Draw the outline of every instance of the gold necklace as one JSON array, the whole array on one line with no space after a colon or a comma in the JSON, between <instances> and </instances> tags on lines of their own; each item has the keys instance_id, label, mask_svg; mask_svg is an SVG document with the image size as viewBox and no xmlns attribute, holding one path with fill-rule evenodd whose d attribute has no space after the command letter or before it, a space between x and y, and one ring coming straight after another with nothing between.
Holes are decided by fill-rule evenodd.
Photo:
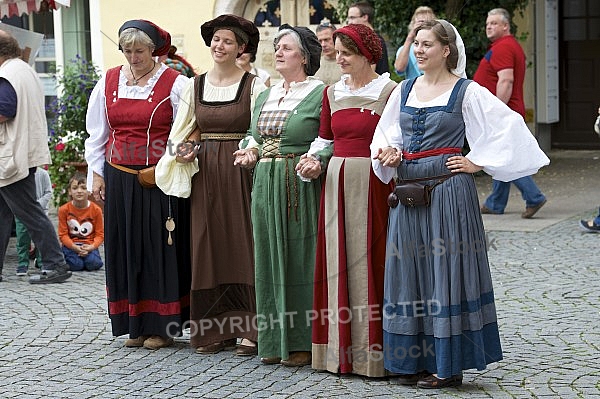
<instances>
[{"instance_id":1,"label":"gold necklace","mask_svg":"<svg viewBox=\"0 0 600 399\"><path fill-rule=\"evenodd\" d=\"M135 85L137 85L140 80L151 72L152 72L155 67L156 63L153 59L153 66L149 71L137 78L135 76L133 72L130 63L130 71L133 78L132 84Z\"/></svg>"}]
</instances>

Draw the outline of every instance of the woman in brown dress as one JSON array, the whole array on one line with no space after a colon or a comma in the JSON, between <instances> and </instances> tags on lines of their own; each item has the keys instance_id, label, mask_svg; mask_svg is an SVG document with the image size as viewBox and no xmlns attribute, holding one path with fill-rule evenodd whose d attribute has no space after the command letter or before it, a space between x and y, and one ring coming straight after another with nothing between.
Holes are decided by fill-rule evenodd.
<instances>
[{"instance_id":1,"label":"woman in brown dress","mask_svg":"<svg viewBox=\"0 0 600 399\"><path fill-rule=\"evenodd\" d=\"M179 143L177 156L168 153L164 156L157 170L157 183L165 192L181 196L189 195L191 200L191 238L192 284L190 299L191 321L191 344L199 354L211 354L236 347L237 338L243 338L236 351L241 356L255 355L257 336L252 233L250 215L251 174L249 170L233 167L233 154L249 127L253 98L265 88L258 78L236 67L236 59L245 51L253 51L258 44L259 32L252 22L234 15L222 15L201 25L201 34L213 57L214 65L209 71L193 79L183 93L182 107L174 124L170 137L172 143ZM191 177L191 185L182 178L184 189L178 184L182 182L172 177L179 169L188 170L182 175Z\"/></svg>"}]
</instances>

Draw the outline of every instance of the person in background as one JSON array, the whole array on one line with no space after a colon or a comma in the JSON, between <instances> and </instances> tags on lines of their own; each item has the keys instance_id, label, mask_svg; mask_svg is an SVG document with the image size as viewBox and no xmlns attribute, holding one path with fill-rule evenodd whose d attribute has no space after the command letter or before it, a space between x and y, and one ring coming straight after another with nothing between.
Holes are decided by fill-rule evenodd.
<instances>
[{"instance_id":1,"label":"person in background","mask_svg":"<svg viewBox=\"0 0 600 399\"><path fill-rule=\"evenodd\" d=\"M118 44L125 58L125 63L108 70L96 85L90 97L86 119L86 127L90 136L85 143L85 155L88 166L87 188L91 188L95 200L104 200L106 284L109 316L114 337L129 334L125 347L143 347L153 350L171 346L174 337L182 334L183 327L189 319L189 205L188 200L165 195L159 188L142 186L139 174L143 169L152 174L152 168L164 153L171 150L167 145L169 132L181 101L182 91L189 79L178 72L157 61L157 58L168 54L171 44L170 34L148 20L128 20L120 27Z\"/></svg>"},{"instance_id":2,"label":"person in background","mask_svg":"<svg viewBox=\"0 0 600 399\"><path fill-rule=\"evenodd\" d=\"M600 209L597 216L591 220L580 220L579 225L580 229L585 232L594 233L600 233ZM598 116L594 124L594 130L600 137L600 106L598 109Z\"/></svg>"},{"instance_id":3,"label":"person in background","mask_svg":"<svg viewBox=\"0 0 600 399\"><path fill-rule=\"evenodd\" d=\"M394 65L397 74L404 79L411 79L422 75L422 71L418 67L416 58L414 54L414 46L413 44L416 30L422 23L436 18L434 10L427 6L419 6L414 12L408 27L408 34L403 45L397 50Z\"/></svg>"},{"instance_id":4,"label":"person in background","mask_svg":"<svg viewBox=\"0 0 600 399\"><path fill-rule=\"evenodd\" d=\"M241 149L234 153L236 165L254 169L251 209L254 247L257 316L260 323L258 331L258 353L264 365L279 363L291 367L311 364L311 325L309 317L312 309L315 252L321 179L303 182L294 170L301 155L305 154L318 134L323 88L322 82L312 77L320 67L321 47L315 34L308 28L282 24L274 39L275 53L275 67L284 79L260 94L255 105L249 135L241 144Z\"/></svg>"},{"instance_id":5,"label":"person in background","mask_svg":"<svg viewBox=\"0 0 600 399\"><path fill-rule=\"evenodd\" d=\"M336 83L341 79L342 71L336 60L336 52L333 39L333 33L336 29L335 25L331 24L329 20L325 19L317 26L316 31L317 37L322 47L322 54L320 62L320 67L315 76L315 78L321 80L324 84L328 85Z\"/></svg>"},{"instance_id":6,"label":"person in background","mask_svg":"<svg viewBox=\"0 0 600 399\"><path fill-rule=\"evenodd\" d=\"M236 59L236 63L241 69L257 76L261 79L266 87L269 87L271 84L270 78L270 74L265 70L252 64L256 61L256 52L251 53L245 52Z\"/></svg>"},{"instance_id":7,"label":"person in background","mask_svg":"<svg viewBox=\"0 0 600 399\"><path fill-rule=\"evenodd\" d=\"M453 26L445 20L431 20L417 28L414 46L423 76L403 81L392 93L376 129L371 148L374 172L386 184L397 174L397 186L389 200L390 210L384 284L384 364L397 383L433 389L462 385L464 369L484 370L488 364L502 360L502 353L484 230L473 173L483 170L499 180L508 181L533 173L549 162L521 116L477 83L461 78L464 72L460 58L466 58L460 37ZM461 152L466 137L471 151L464 157ZM404 195L401 188L408 184L420 185ZM428 185L429 201L414 201L425 196L424 184Z\"/></svg>"},{"instance_id":8,"label":"person in background","mask_svg":"<svg viewBox=\"0 0 600 399\"><path fill-rule=\"evenodd\" d=\"M36 72L20 58L21 52L18 41L9 33L3 30L0 23L0 130L3 134L2 141L2 149L4 156L0 157L0 232L0 281L2 281L2 268L11 234L13 217L17 217L25 226L44 260L44 264L41 273L30 277L29 282L33 284L60 283L70 278L72 274L64 258L54 226L36 198L35 171L37 167L51 163L51 158L47 143L48 134L42 85Z\"/></svg>"},{"instance_id":9,"label":"person in background","mask_svg":"<svg viewBox=\"0 0 600 399\"><path fill-rule=\"evenodd\" d=\"M189 78L192 78L196 76L193 66L182 56L177 53L177 46L171 45L168 53L161 61L169 67L179 72L183 75Z\"/></svg>"},{"instance_id":10,"label":"person in background","mask_svg":"<svg viewBox=\"0 0 600 399\"><path fill-rule=\"evenodd\" d=\"M314 179L326 172L324 189L321 194L314 289L314 311L317 316L313 322L312 339L312 368L338 373L351 373L372 377L386 376L383 361L382 313L383 307L383 285L388 209L386 200L393 187L380 181L372 172L369 147L377 124L389 96L396 85L385 72L381 77L370 68L382 55L381 43L374 31L365 25L352 24L334 31L335 47L339 64L344 75L340 81L324 90L319 136L312 144L307 154L302 157L296 168L302 177ZM337 317L328 317L324 309L333 309ZM327 164L332 149L334 155Z\"/></svg>"},{"instance_id":11,"label":"person in background","mask_svg":"<svg viewBox=\"0 0 600 399\"><path fill-rule=\"evenodd\" d=\"M347 14L347 24L362 24L367 26L374 30L373 24L374 18L374 7L367 1L360 1L350 5ZM386 43L382 36L376 33L381 42L382 50L382 56L381 58L374 67L375 72L380 75L389 71L389 63Z\"/></svg>"},{"instance_id":12,"label":"person in background","mask_svg":"<svg viewBox=\"0 0 600 399\"><path fill-rule=\"evenodd\" d=\"M69 180L68 193L71 200L58 208L58 233L65 258L70 267L71 271L80 271L84 270L93 271L101 268L103 263L98 249L104 240L104 227L102 209L96 204L88 200L88 192L86 182L86 176L82 173L77 173Z\"/></svg>"},{"instance_id":13,"label":"person in background","mask_svg":"<svg viewBox=\"0 0 600 399\"><path fill-rule=\"evenodd\" d=\"M488 12L486 23L486 35L491 42L488 51L482 59L472 79L488 90L525 119L525 107L523 95L523 87L526 67L525 58L525 53L510 31L510 15L505 9L497 8ZM487 214L503 214L508 202L511 184L515 185L521 192L522 197L525 201L525 211L521 213L521 218L532 218L547 202L546 196L542 193L531 176L524 176L513 181L506 182L493 179L492 184L492 192L485 201L480 213Z\"/></svg>"},{"instance_id":14,"label":"person in background","mask_svg":"<svg viewBox=\"0 0 600 399\"><path fill-rule=\"evenodd\" d=\"M40 252L34 246L32 247L31 238L24 224L15 216L16 247L17 251L18 264L16 274L18 276L27 276L30 258L33 251L34 261L37 268L42 268L43 263ZM53 195L52 184L48 172L43 167L37 167L35 171L35 184L37 201L43 209L46 215L48 215L49 205Z\"/></svg>"},{"instance_id":15,"label":"person in background","mask_svg":"<svg viewBox=\"0 0 600 399\"><path fill-rule=\"evenodd\" d=\"M257 352L256 302L250 200L252 185L251 171L233 166L232 155L250 127L252 105L259 93L266 89L262 80L236 66L236 59L245 52L255 53L259 42L259 31L252 22L236 15L224 14L203 24L200 29L203 40L210 50L214 66L208 71L189 82L182 94L183 103L169 137L170 142L185 144L179 156L165 154L159 163L157 170L157 182L163 191L172 195L191 197L191 264L192 282L190 298L191 321L190 342L197 354L208 355L235 348L237 356L255 356ZM188 176L182 176L185 193L176 183L173 172L189 170Z\"/></svg>"}]
</instances>

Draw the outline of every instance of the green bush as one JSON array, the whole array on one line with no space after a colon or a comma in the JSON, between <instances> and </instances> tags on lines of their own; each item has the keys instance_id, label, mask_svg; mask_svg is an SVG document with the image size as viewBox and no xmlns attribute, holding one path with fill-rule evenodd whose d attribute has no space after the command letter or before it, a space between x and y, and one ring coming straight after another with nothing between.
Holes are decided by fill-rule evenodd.
<instances>
[{"instance_id":1,"label":"green bush","mask_svg":"<svg viewBox=\"0 0 600 399\"><path fill-rule=\"evenodd\" d=\"M86 116L89 97L99 77L98 71L93 64L78 56L66 65L62 71L58 71L54 76L58 88L62 88L61 95L48 105L46 110L49 121L49 148L53 162L48 168L54 190L53 203L57 207L68 201L67 186L69 179L75 172L78 166L84 166L85 162L84 151L84 143L88 136L86 129Z\"/></svg>"}]
</instances>

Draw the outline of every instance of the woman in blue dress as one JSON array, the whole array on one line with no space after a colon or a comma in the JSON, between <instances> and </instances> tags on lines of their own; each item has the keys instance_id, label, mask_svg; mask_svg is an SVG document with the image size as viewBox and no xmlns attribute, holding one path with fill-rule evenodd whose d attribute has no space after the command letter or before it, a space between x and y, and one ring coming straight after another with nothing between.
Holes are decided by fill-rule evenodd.
<instances>
[{"instance_id":1,"label":"woman in blue dress","mask_svg":"<svg viewBox=\"0 0 600 399\"><path fill-rule=\"evenodd\" d=\"M484 88L462 77L464 52L457 30L443 19L425 22L417 31L415 42L415 56L424 75L403 82L392 93L378 125L371 146L374 172L385 183L397 174L399 180L435 185L431 193L430 205L412 206L390 202L384 293L384 367L396 375L396 383L415 384L422 388L439 388L462 385L462 371L468 369L484 370L488 364L502 360L502 355L485 236L476 189L472 173L483 170L497 179L505 181L535 173L541 167L549 163L521 117ZM466 136L471 150L465 157L460 151Z\"/></svg>"}]
</instances>

